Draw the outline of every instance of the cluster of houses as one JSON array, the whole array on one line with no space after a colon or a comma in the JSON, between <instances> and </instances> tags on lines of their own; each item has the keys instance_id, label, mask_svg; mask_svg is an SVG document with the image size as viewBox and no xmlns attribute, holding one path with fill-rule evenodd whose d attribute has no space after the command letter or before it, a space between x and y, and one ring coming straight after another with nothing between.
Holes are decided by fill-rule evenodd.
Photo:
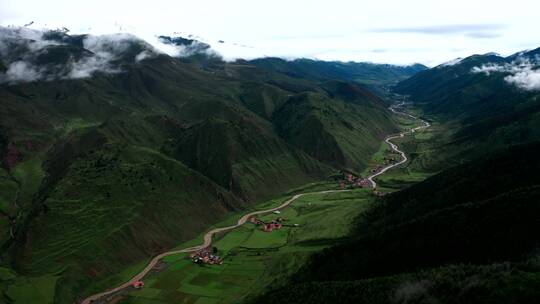
<instances>
[{"instance_id":1,"label":"cluster of houses","mask_svg":"<svg viewBox=\"0 0 540 304\"><path fill-rule=\"evenodd\" d=\"M361 178L353 175L354 174L348 173L344 173L339 176L338 175L338 180L340 189L359 187L364 188L369 188L370 186L370 182L366 179Z\"/></svg>"},{"instance_id":2,"label":"cluster of houses","mask_svg":"<svg viewBox=\"0 0 540 304\"><path fill-rule=\"evenodd\" d=\"M276 219L266 223L262 221L256 217L253 216L249 218L249 221L257 226L261 226L261 229L266 232L272 232L272 231L281 229L283 227L283 223L285 219L281 217L276 218Z\"/></svg>"},{"instance_id":3,"label":"cluster of houses","mask_svg":"<svg viewBox=\"0 0 540 304\"><path fill-rule=\"evenodd\" d=\"M383 159L383 164L379 164L369 171L374 174L379 172L384 168L389 165L391 165L397 162L397 160L392 156L386 157L386 155ZM397 154L397 152L393 151L392 150L391 154Z\"/></svg>"},{"instance_id":4,"label":"cluster of houses","mask_svg":"<svg viewBox=\"0 0 540 304\"><path fill-rule=\"evenodd\" d=\"M208 247L193 253L190 256L193 262L199 264L219 265L223 264L223 261L221 257L212 253L210 247Z\"/></svg>"},{"instance_id":5,"label":"cluster of houses","mask_svg":"<svg viewBox=\"0 0 540 304\"><path fill-rule=\"evenodd\" d=\"M347 172L341 172L333 176L335 180L337 180L339 184L340 189L361 187L359 188L370 188L371 184L368 179L359 177ZM376 166L369 171L374 174L375 174L381 171L387 166L395 163L398 161L399 157L396 158L395 155L399 155L399 153L395 151L390 151L388 155L383 158L383 163ZM378 192L374 194L379 195Z\"/></svg>"},{"instance_id":6,"label":"cluster of houses","mask_svg":"<svg viewBox=\"0 0 540 304\"><path fill-rule=\"evenodd\" d=\"M271 232L274 230L278 230L282 228L283 226L283 224L281 222L281 218L279 218L277 219L272 221L268 223L265 223L263 227L263 231L267 232Z\"/></svg>"}]
</instances>

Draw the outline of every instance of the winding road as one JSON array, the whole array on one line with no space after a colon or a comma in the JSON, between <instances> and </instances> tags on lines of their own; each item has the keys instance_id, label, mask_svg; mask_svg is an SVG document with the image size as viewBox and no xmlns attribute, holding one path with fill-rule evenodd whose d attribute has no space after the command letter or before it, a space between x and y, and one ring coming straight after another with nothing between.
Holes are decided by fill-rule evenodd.
<instances>
[{"instance_id":1,"label":"winding road","mask_svg":"<svg viewBox=\"0 0 540 304\"><path fill-rule=\"evenodd\" d=\"M367 178L373 188L377 188L377 184L374 180L374 178L385 173L387 171L408 161L408 159L405 153L399 149L397 145L391 142L392 139L401 138L408 134L411 134L419 130L427 128L431 126L431 124L424 120L420 119L423 125L413 128L408 131L399 133L400 134L388 136L385 140L386 143L390 145L391 149L399 153L402 159L398 162L387 166L383 168L379 171L367 177ZM398 105L392 106L389 108L393 113L406 116L415 120L418 120L419 118L410 114L403 112L398 111L395 109L404 105L404 101Z\"/></svg>"},{"instance_id":2,"label":"winding road","mask_svg":"<svg viewBox=\"0 0 540 304\"><path fill-rule=\"evenodd\" d=\"M165 257L181 253L192 253L211 246L213 236L218 233L232 230L246 223L250 217L257 215L265 214L285 208L291 204L292 202L305 195L330 193L337 192L345 192L351 190L326 190L322 191L297 194L292 197L279 206L271 209L256 211L246 214L239 219L235 225L219 228L212 229L205 234L203 243L200 245L183 249L165 252L154 257L143 270L128 281L116 287L103 292L92 295L84 299L80 304L90 304L95 303L103 299L131 286L135 282L141 280L157 265L159 261ZM402 158L400 162L386 166L380 171L367 177L374 189L377 185L373 178L382 174L390 169L406 162L407 158L404 152L398 149L398 146L389 141L399 137L403 137L407 134L413 133L420 129L430 127L430 124L422 119L423 126L414 128L407 132L403 132L397 135L387 137L385 140L391 147L395 151L401 154ZM396 111L395 108L402 107L404 102L389 108L393 113L408 116L414 119L419 119L407 113Z\"/></svg>"},{"instance_id":3,"label":"winding road","mask_svg":"<svg viewBox=\"0 0 540 304\"><path fill-rule=\"evenodd\" d=\"M297 199L305 195L330 193L335 192L345 192L351 190L327 190L323 191L297 194L292 197L279 206L271 209L256 211L246 214L240 218L236 224L231 226L212 229L205 234L203 244L196 246L183 249L165 252L153 258L143 270L128 281L114 288L88 297L81 302L81 304L89 304L94 303L102 298L113 294L131 286L135 282L141 280L156 266L159 261L165 257L181 253L188 253L195 252L208 247L211 245L213 236L218 233L228 231L236 228L246 223L250 217L273 212L284 208L288 206Z\"/></svg>"}]
</instances>

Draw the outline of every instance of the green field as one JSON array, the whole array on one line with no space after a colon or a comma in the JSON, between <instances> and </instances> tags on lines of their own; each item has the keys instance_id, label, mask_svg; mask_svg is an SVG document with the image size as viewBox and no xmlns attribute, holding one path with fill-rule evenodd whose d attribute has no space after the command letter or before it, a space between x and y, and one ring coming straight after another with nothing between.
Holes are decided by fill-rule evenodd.
<instances>
[{"instance_id":1,"label":"green field","mask_svg":"<svg viewBox=\"0 0 540 304\"><path fill-rule=\"evenodd\" d=\"M2 287L0 290L3 290L10 302L7 303L20 304L44 304L53 303L55 287L58 277L53 275L47 275L36 277L17 276L7 268L0 268L0 283L10 282L9 286ZM0 303L3 303L0 299Z\"/></svg>"},{"instance_id":2,"label":"green field","mask_svg":"<svg viewBox=\"0 0 540 304\"><path fill-rule=\"evenodd\" d=\"M261 219L267 221L280 217L285 219L285 228L268 233L250 223L218 237L214 244L217 248L220 256L225 257L223 265L218 266L198 265L191 262L185 253L165 258L166 268L158 272L149 274L145 279L145 288L124 295L120 303L236 303L247 297L257 295L269 287L279 286L303 264L310 254L336 243L350 232L353 219L370 205L371 197L367 190L356 190L351 192L308 195L300 198L278 215L274 214L264 215ZM258 208L265 208L269 205L279 204L282 200L276 200L257 205ZM226 226L235 220L230 218L215 226ZM178 247L186 247L195 243L191 241Z\"/></svg>"}]
</instances>

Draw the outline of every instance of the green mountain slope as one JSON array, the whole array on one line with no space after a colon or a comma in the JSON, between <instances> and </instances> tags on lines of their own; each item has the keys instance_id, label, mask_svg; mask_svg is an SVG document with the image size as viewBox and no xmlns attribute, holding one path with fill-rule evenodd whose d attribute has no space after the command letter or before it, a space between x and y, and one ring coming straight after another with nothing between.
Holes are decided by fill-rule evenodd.
<instances>
[{"instance_id":1,"label":"green mountain slope","mask_svg":"<svg viewBox=\"0 0 540 304\"><path fill-rule=\"evenodd\" d=\"M295 185L313 180L317 175L310 176L310 172L320 172L318 178L326 178L325 172L330 172L330 167L321 163L299 151L293 150L267 128L263 128L252 121L241 119L237 121L229 121L210 118L202 122L175 131L173 140L165 145L164 150L190 167L209 177L218 184L230 190L238 196L248 201L252 201L257 198L266 197L289 189L291 185Z\"/></svg>"},{"instance_id":2,"label":"green mountain slope","mask_svg":"<svg viewBox=\"0 0 540 304\"><path fill-rule=\"evenodd\" d=\"M314 93L305 93L292 96L274 115L273 120L280 135L288 141L318 159L337 167L340 167L359 172L365 168L372 152L377 150L381 140L385 135L393 132L397 129L388 127L387 121L391 118L385 110L382 101L373 95L366 93L365 89L351 84L335 81L322 84L326 94Z\"/></svg>"},{"instance_id":3,"label":"green mountain slope","mask_svg":"<svg viewBox=\"0 0 540 304\"><path fill-rule=\"evenodd\" d=\"M399 93L409 95L414 104L421 108L425 115L445 124L446 134L440 135L447 138L444 153L448 153L448 158L459 159L478 156L484 151L504 147L508 145L531 142L540 139L537 126L540 122L539 109L539 91L524 89L509 81L517 73L538 70L537 50L527 52L523 52L506 58L491 54L471 56L451 65L442 65L429 70L423 71L412 77L399 83L394 89Z\"/></svg>"},{"instance_id":4,"label":"green mountain slope","mask_svg":"<svg viewBox=\"0 0 540 304\"><path fill-rule=\"evenodd\" d=\"M538 218L540 190L540 182L536 173L540 165L535 151L540 147L539 142L529 145L512 147L475 161L445 171L405 190L387 196L358 219L358 226L348 242L334 247L313 258L310 264L292 278L293 285L274 292L285 300L299 303L297 295L310 293L308 303L323 303L322 299L340 299L350 304L359 300L380 303L410 301L448 303L476 303L485 300L495 303L515 303L531 301L538 297L538 290L532 287L540 281L539 262L537 251L540 239L530 233L540 229Z\"/></svg>"}]
</instances>

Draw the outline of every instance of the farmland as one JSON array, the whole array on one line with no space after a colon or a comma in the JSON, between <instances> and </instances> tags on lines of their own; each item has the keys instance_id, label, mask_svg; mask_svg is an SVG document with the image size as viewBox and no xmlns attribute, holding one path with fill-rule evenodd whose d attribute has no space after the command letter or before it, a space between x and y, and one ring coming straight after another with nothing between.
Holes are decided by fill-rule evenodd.
<instances>
[{"instance_id":1,"label":"farmland","mask_svg":"<svg viewBox=\"0 0 540 304\"><path fill-rule=\"evenodd\" d=\"M224 257L224 264L219 267L192 263L187 254L180 254L166 258L158 271L151 273L145 280L145 288L122 294L120 303L235 303L245 298L259 294L270 286L274 287L284 283L285 279L299 269L310 255L337 242L349 233L354 218L368 206L372 199L367 190L355 190L350 192L308 195L300 198L279 214L269 214L259 218L265 222L280 217L285 219L283 228L269 233L262 231L260 227L250 223L218 237L214 244L220 256ZM282 200L274 200L260 204L256 207L263 209ZM228 219L216 226L227 225L232 219ZM186 243L178 247L184 247L190 244Z\"/></svg>"}]
</instances>

